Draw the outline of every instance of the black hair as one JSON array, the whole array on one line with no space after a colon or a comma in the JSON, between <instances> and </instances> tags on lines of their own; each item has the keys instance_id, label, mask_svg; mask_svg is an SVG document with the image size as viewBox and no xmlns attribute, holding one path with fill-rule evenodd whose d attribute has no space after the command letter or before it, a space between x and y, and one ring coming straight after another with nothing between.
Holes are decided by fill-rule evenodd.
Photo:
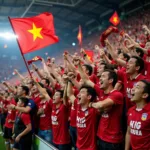
<instances>
[{"instance_id":1,"label":"black hair","mask_svg":"<svg viewBox=\"0 0 150 150\"><path fill-rule=\"evenodd\" d=\"M146 80L140 80L140 82L143 82L145 84L143 93L147 93L148 95L147 100L146 98L147 102L150 102L150 82L149 82Z\"/></svg>"},{"instance_id":2,"label":"black hair","mask_svg":"<svg viewBox=\"0 0 150 150\"><path fill-rule=\"evenodd\" d=\"M46 80L45 81L48 86L50 85L50 81L46 78L42 78L42 80Z\"/></svg>"},{"instance_id":3,"label":"black hair","mask_svg":"<svg viewBox=\"0 0 150 150\"><path fill-rule=\"evenodd\" d=\"M51 90L47 88L46 87L46 91L48 95L52 98L52 94L53 95Z\"/></svg>"},{"instance_id":4,"label":"black hair","mask_svg":"<svg viewBox=\"0 0 150 150\"><path fill-rule=\"evenodd\" d=\"M28 95L29 93L29 88L26 86L22 85L21 87L24 92L25 90L25 94Z\"/></svg>"},{"instance_id":5,"label":"black hair","mask_svg":"<svg viewBox=\"0 0 150 150\"><path fill-rule=\"evenodd\" d=\"M89 73L89 76L91 76L93 71L93 69L91 65L86 64L82 65L86 67L86 71L87 70L89 71L88 75Z\"/></svg>"},{"instance_id":6,"label":"black hair","mask_svg":"<svg viewBox=\"0 0 150 150\"><path fill-rule=\"evenodd\" d=\"M126 60L127 62L130 58L130 56L128 54L124 53L123 52L123 57L127 59Z\"/></svg>"},{"instance_id":7,"label":"black hair","mask_svg":"<svg viewBox=\"0 0 150 150\"><path fill-rule=\"evenodd\" d=\"M143 58L144 54L143 50L140 48L136 48L136 52L141 54L138 56L142 58Z\"/></svg>"},{"instance_id":8,"label":"black hair","mask_svg":"<svg viewBox=\"0 0 150 150\"><path fill-rule=\"evenodd\" d=\"M43 88L44 88L44 85L40 82L38 82L39 85Z\"/></svg>"},{"instance_id":9,"label":"black hair","mask_svg":"<svg viewBox=\"0 0 150 150\"><path fill-rule=\"evenodd\" d=\"M84 89L88 89L87 90L88 95L91 95L91 100L90 101L92 102L96 100L97 95L95 89L91 87L84 85L82 86L81 86L80 90L86 88Z\"/></svg>"},{"instance_id":10,"label":"black hair","mask_svg":"<svg viewBox=\"0 0 150 150\"><path fill-rule=\"evenodd\" d=\"M121 49L118 49L117 53L118 55L122 53Z\"/></svg>"},{"instance_id":11,"label":"black hair","mask_svg":"<svg viewBox=\"0 0 150 150\"><path fill-rule=\"evenodd\" d=\"M19 96L15 96L14 99L16 103L18 102L19 98Z\"/></svg>"},{"instance_id":12,"label":"black hair","mask_svg":"<svg viewBox=\"0 0 150 150\"><path fill-rule=\"evenodd\" d=\"M62 90L57 90L55 91L60 93L60 98L63 98L64 91Z\"/></svg>"},{"instance_id":13,"label":"black hair","mask_svg":"<svg viewBox=\"0 0 150 150\"><path fill-rule=\"evenodd\" d=\"M116 84L118 79L116 72L112 70L108 69L104 70L104 72L108 72L109 74L108 75L108 79L113 79L112 86L113 84L113 88Z\"/></svg>"},{"instance_id":14,"label":"black hair","mask_svg":"<svg viewBox=\"0 0 150 150\"><path fill-rule=\"evenodd\" d=\"M41 87L46 89L47 94L52 98L52 91L48 88L44 86L41 82L38 82Z\"/></svg>"},{"instance_id":15,"label":"black hair","mask_svg":"<svg viewBox=\"0 0 150 150\"><path fill-rule=\"evenodd\" d=\"M144 63L143 59L137 56L132 56L131 58L137 59L136 60L136 67L139 66L140 67L138 71L139 74L144 68Z\"/></svg>"},{"instance_id":16,"label":"black hair","mask_svg":"<svg viewBox=\"0 0 150 150\"><path fill-rule=\"evenodd\" d=\"M29 99L25 97L19 97L21 98L17 98L23 103L24 103L24 107L26 107L28 103Z\"/></svg>"}]
</instances>

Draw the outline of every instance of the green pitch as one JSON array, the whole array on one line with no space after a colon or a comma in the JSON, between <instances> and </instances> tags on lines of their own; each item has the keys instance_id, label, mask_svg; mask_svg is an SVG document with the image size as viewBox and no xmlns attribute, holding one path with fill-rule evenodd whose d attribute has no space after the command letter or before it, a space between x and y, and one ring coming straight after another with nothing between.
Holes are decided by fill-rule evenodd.
<instances>
[{"instance_id":1,"label":"green pitch","mask_svg":"<svg viewBox=\"0 0 150 150\"><path fill-rule=\"evenodd\" d=\"M0 150L5 150L4 140L2 136L0 134ZM0 129L0 131L1 131L1 130Z\"/></svg>"}]
</instances>

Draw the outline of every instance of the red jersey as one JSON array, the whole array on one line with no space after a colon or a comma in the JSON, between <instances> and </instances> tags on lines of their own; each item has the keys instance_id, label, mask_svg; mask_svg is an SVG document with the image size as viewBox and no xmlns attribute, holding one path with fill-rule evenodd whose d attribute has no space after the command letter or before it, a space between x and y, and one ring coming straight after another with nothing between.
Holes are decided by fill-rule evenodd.
<instances>
[{"instance_id":1,"label":"red jersey","mask_svg":"<svg viewBox=\"0 0 150 150\"><path fill-rule=\"evenodd\" d=\"M77 142L77 146L78 150L96 150L96 144L97 146L96 139L97 123L97 110L94 108L92 108L82 109L80 105L78 105L77 108L77 136L78 134ZM74 105L77 105L77 100L75 100Z\"/></svg>"},{"instance_id":2,"label":"red jersey","mask_svg":"<svg viewBox=\"0 0 150 150\"><path fill-rule=\"evenodd\" d=\"M126 106L127 110L136 104L132 102L130 100L132 96L131 93L131 91L134 86L137 82L141 80L146 79L146 77L141 74L138 74L134 79L128 78L130 77L127 78L126 91Z\"/></svg>"},{"instance_id":3,"label":"red jersey","mask_svg":"<svg viewBox=\"0 0 150 150\"><path fill-rule=\"evenodd\" d=\"M2 104L3 113L7 113L8 111L7 105L9 104L8 101L9 100L4 100L3 99Z\"/></svg>"},{"instance_id":4,"label":"red jersey","mask_svg":"<svg viewBox=\"0 0 150 150\"><path fill-rule=\"evenodd\" d=\"M11 121L15 121L16 113L16 111L14 110L8 110L7 117L6 118L5 125L4 126L8 128L13 128L13 124L15 124L13 122L9 122L11 119ZM11 104L12 104L16 105L16 103L14 99L12 99L10 103Z\"/></svg>"},{"instance_id":5,"label":"red jersey","mask_svg":"<svg viewBox=\"0 0 150 150\"><path fill-rule=\"evenodd\" d=\"M120 70L117 71L118 80L118 84L119 82L122 86L121 90L120 91L124 96L126 93L126 84L127 80L125 71L122 69Z\"/></svg>"},{"instance_id":6,"label":"red jersey","mask_svg":"<svg viewBox=\"0 0 150 150\"><path fill-rule=\"evenodd\" d=\"M20 116L22 121L24 124L25 125L27 125L31 123L31 121L30 114L26 113L22 113ZM20 115L19 114L19 112L18 112L16 116Z\"/></svg>"},{"instance_id":7,"label":"red jersey","mask_svg":"<svg viewBox=\"0 0 150 150\"><path fill-rule=\"evenodd\" d=\"M100 82L99 81L98 77L94 74L92 74L89 78L92 82L96 84Z\"/></svg>"},{"instance_id":8,"label":"red jersey","mask_svg":"<svg viewBox=\"0 0 150 150\"><path fill-rule=\"evenodd\" d=\"M94 89L95 88L98 92L98 88L99 89L101 93L100 98L99 96L100 101L102 101L108 98L109 98L114 101L115 104L110 109L105 111L101 113L101 117L99 123L97 135L101 140L112 143L118 143L122 142L123 138L121 122L123 106L123 96L119 91L115 90L114 90L107 94L102 93L98 86L95 85Z\"/></svg>"},{"instance_id":9,"label":"red jersey","mask_svg":"<svg viewBox=\"0 0 150 150\"><path fill-rule=\"evenodd\" d=\"M149 103L141 110L136 109L136 106L133 107L129 109L128 114L128 125L130 128L130 141L132 149L133 150L150 150L150 103Z\"/></svg>"},{"instance_id":10,"label":"red jersey","mask_svg":"<svg viewBox=\"0 0 150 150\"><path fill-rule=\"evenodd\" d=\"M38 106L38 109L43 108L44 109L44 113L40 115L39 124L39 129L42 130L50 130L51 128L51 111L52 111L48 101L41 101Z\"/></svg>"},{"instance_id":11,"label":"red jersey","mask_svg":"<svg viewBox=\"0 0 150 150\"><path fill-rule=\"evenodd\" d=\"M38 95L33 97L33 100L35 103L37 107L41 101L40 94Z\"/></svg>"},{"instance_id":12,"label":"red jersey","mask_svg":"<svg viewBox=\"0 0 150 150\"><path fill-rule=\"evenodd\" d=\"M52 124L53 142L56 144L69 144L70 142L70 138L68 126L68 118L69 108L63 104L61 104L59 108L56 108L56 106L54 103L52 106L52 112L51 116Z\"/></svg>"}]
</instances>

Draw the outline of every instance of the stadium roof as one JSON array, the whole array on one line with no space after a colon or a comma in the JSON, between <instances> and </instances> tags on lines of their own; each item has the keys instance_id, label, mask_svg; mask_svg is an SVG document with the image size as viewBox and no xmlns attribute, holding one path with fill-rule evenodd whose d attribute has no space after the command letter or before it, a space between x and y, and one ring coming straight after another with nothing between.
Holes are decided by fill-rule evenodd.
<instances>
[{"instance_id":1,"label":"stadium roof","mask_svg":"<svg viewBox=\"0 0 150 150\"><path fill-rule=\"evenodd\" d=\"M50 12L54 15L55 21L56 30L57 34L58 34L65 37L70 35L73 36L78 31L78 27L80 24L83 28L84 35L86 35L89 31L93 29L101 26L106 18L108 19L116 9L119 13L124 12L126 13L140 6L141 7L148 3L149 0L0 0L0 23L3 23L7 21L7 16L14 17L28 17L37 15L43 12Z\"/></svg>"}]
</instances>

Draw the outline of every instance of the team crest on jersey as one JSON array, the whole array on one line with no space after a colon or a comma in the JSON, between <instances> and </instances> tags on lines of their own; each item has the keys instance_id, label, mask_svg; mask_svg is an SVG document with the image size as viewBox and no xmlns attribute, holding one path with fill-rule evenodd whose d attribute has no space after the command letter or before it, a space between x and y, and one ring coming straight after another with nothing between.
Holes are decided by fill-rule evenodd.
<instances>
[{"instance_id":1,"label":"team crest on jersey","mask_svg":"<svg viewBox=\"0 0 150 150\"><path fill-rule=\"evenodd\" d=\"M143 113L141 119L143 121L145 121L147 118L148 114L147 113Z\"/></svg>"}]
</instances>

